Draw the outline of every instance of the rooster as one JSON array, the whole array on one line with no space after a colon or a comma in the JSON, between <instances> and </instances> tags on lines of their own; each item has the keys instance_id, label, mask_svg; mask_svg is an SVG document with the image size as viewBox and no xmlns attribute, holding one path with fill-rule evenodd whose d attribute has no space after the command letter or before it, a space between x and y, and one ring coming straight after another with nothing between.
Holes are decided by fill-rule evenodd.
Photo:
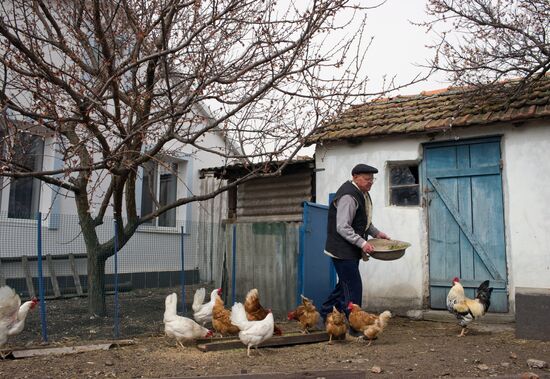
<instances>
[{"instance_id":1,"label":"rooster","mask_svg":"<svg viewBox=\"0 0 550 379\"><path fill-rule=\"evenodd\" d=\"M38 302L38 298L34 297L30 300L22 304L20 298L10 286L2 286L0 289L0 347L5 345L9 336L17 335L23 330L28 312L34 308Z\"/></svg>"},{"instance_id":2,"label":"rooster","mask_svg":"<svg viewBox=\"0 0 550 379\"><path fill-rule=\"evenodd\" d=\"M363 333L366 338L370 340L367 346L370 346L373 340L377 338L378 335L382 333L387 325L388 321L392 316L391 312L387 310L380 314L373 324L369 325L364 329Z\"/></svg>"},{"instance_id":3,"label":"rooster","mask_svg":"<svg viewBox=\"0 0 550 379\"><path fill-rule=\"evenodd\" d=\"M475 299L470 299L465 296L463 287L457 277L455 277L452 282L452 286L447 296L447 309L459 319L459 325L462 326L462 332L457 336L461 337L465 336L467 327L469 323L484 316L490 305L490 299L493 289L492 287L489 287L489 279L482 282L477 289Z\"/></svg>"},{"instance_id":4,"label":"rooster","mask_svg":"<svg viewBox=\"0 0 550 379\"><path fill-rule=\"evenodd\" d=\"M315 327L319 321L320 315L312 301L301 294L302 304L294 310L289 312L287 316L288 320L297 320L301 325L303 334L309 333L309 329Z\"/></svg>"},{"instance_id":5,"label":"rooster","mask_svg":"<svg viewBox=\"0 0 550 379\"><path fill-rule=\"evenodd\" d=\"M258 290L255 288L249 291L246 296L244 306L247 318L250 321L256 321L263 320L267 315L270 312L260 304ZM278 336L282 335L282 330L276 325L274 325L274 334Z\"/></svg>"},{"instance_id":6,"label":"rooster","mask_svg":"<svg viewBox=\"0 0 550 379\"><path fill-rule=\"evenodd\" d=\"M200 288L195 292L192 306L193 312L193 316L196 321L204 326L208 322L212 321L212 311L215 299L216 294L221 294L221 288L215 289L211 292L210 299L209 303L204 303L206 293L204 288Z\"/></svg>"},{"instance_id":7,"label":"rooster","mask_svg":"<svg viewBox=\"0 0 550 379\"><path fill-rule=\"evenodd\" d=\"M248 320L244 306L240 303L235 303L232 308L231 313L231 323L235 325L240 329L239 338L243 344L247 346L247 356L250 357L250 351L251 347L255 347L259 354L262 355L258 349L258 345L272 337L274 332L274 320L273 315L270 310L263 320L253 321Z\"/></svg>"},{"instance_id":8,"label":"rooster","mask_svg":"<svg viewBox=\"0 0 550 379\"><path fill-rule=\"evenodd\" d=\"M214 330L221 334L222 338L225 335L235 335L239 333L239 328L231 323L230 317L232 312L224 307L224 303L219 294L214 294L215 298L214 307L213 305L212 323Z\"/></svg>"},{"instance_id":9,"label":"rooster","mask_svg":"<svg viewBox=\"0 0 550 379\"><path fill-rule=\"evenodd\" d=\"M346 334L348 328L346 322L345 314L337 310L335 306L333 306L333 311L327 315L325 326L326 326L326 330L329 335L329 344L332 344L332 337L339 337Z\"/></svg>"},{"instance_id":10,"label":"rooster","mask_svg":"<svg viewBox=\"0 0 550 379\"><path fill-rule=\"evenodd\" d=\"M176 339L176 346L180 346L184 348L182 341L190 341L199 338L204 338L212 336L213 332L200 325L191 319L177 315L176 309L177 307L177 293L172 293L165 298L165 309L163 322L165 326L165 332L168 337L172 337Z\"/></svg>"}]
</instances>

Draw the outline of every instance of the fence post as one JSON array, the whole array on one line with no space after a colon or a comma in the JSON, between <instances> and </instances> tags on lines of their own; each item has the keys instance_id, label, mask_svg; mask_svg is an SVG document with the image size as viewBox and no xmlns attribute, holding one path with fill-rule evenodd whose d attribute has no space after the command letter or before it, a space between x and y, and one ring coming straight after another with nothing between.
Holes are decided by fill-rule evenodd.
<instances>
[{"instance_id":1,"label":"fence post","mask_svg":"<svg viewBox=\"0 0 550 379\"><path fill-rule=\"evenodd\" d=\"M118 305L118 262L117 258L118 248L118 230L116 216L115 214L114 223L114 273L115 277L114 288L114 308L115 306L114 313L114 334L117 339L119 336L119 328Z\"/></svg>"},{"instance_id":2,"label":"fence post","mask_svg":"<svg viewBox=\"0 0 550 379\"><path fill-rule=\"evenodd\" d=\"M236 300L236 224L233 224L233 228L232 247L232 304L235 304Z\"/></svg>"},{"instance_id":3,"label":"fence post","mask_svg":"<svg viewBox=\"0 0 550 379\"><path fill-rule=\"evenodd\" d=\"M180 228L181 232L181 272L180 277L181 287L182 311L184 314L186 310L185 301L185 275L184 254L184 229L183 224Z\"/></svg>"},{"instance_id":4,"label":"fence post","mask_svg":"<svg viewBox=\"0 0 550 379\"><path fill-rule=\"evenodd\" d=\"M44 281L42 267L42 247L41 224L41 212L38 212L36 220L37 224L37 260L38 280L39 288L40 310L40 314L42 337L44 342L48 342L47 331L46 314L44 294Z\"/></svg>"}]
</instances>

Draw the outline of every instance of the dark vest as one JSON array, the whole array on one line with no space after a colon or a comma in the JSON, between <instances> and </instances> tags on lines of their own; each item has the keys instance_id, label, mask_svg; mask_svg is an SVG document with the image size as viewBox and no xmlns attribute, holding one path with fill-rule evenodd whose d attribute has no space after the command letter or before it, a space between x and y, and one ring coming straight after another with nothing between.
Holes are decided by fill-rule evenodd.
<instances>
[{"instance_id":1,"label":"dark vest","mask_svg":"<svg viewBox=\"0 0 550 379\"><path fill-rule=\"evenodd\" d=\"M366 213L365 196L351 181L347 181L339 188L333 200L329 206L328 216L327 235L325 250L337 257L343 259L362 259L361 248L350 243L339 234L336 229L337 217L337 209L334 203L344 195L351 195L358 202L358 207L351 225L356 233L366 239L366 231L368 220Z\"/></svg>"}]
</instances>

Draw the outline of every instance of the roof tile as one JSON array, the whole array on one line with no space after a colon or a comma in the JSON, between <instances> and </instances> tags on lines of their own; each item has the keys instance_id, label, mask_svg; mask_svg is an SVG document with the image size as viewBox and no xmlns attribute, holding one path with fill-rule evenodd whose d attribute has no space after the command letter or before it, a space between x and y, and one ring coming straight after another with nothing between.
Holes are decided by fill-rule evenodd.
<instances>
[{"instance_id":1,"label":"roof tile","mask_svg":"<svg viewBox=\"0 0 550 379\"><path fill-rule=\"evenodd\" d=\"M517 122L535 118L550 117L550 76L546 76L519 93L514 86L516 82L510 82L498 84L483 92L470 89L449 88L445 90L428 91L417 95L380 99L364 104L353 106L329 122L309 137L307 144L362 137L381 136L393 134L422 133L454 127L467 127L506 121ZM510 100L509 93L516 93Z\"/></svg>"}]
</instances>

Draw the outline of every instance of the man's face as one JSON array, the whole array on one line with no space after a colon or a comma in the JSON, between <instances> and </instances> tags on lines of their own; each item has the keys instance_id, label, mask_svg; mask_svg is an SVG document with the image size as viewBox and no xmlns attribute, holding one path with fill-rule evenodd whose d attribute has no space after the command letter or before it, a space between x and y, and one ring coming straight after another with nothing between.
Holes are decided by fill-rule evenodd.
<instances>
[{"instance_id":1,"label":"man's face","mask_svg":"<svg viewBox=\"0 0 550 379\"><path fill-rule=\"evenodd\" d=\"M362 192L369 192L375 179L373 174L362 173L362 174L353 175L353 180L357 186Z\"/></svg>"}]
</instances>

